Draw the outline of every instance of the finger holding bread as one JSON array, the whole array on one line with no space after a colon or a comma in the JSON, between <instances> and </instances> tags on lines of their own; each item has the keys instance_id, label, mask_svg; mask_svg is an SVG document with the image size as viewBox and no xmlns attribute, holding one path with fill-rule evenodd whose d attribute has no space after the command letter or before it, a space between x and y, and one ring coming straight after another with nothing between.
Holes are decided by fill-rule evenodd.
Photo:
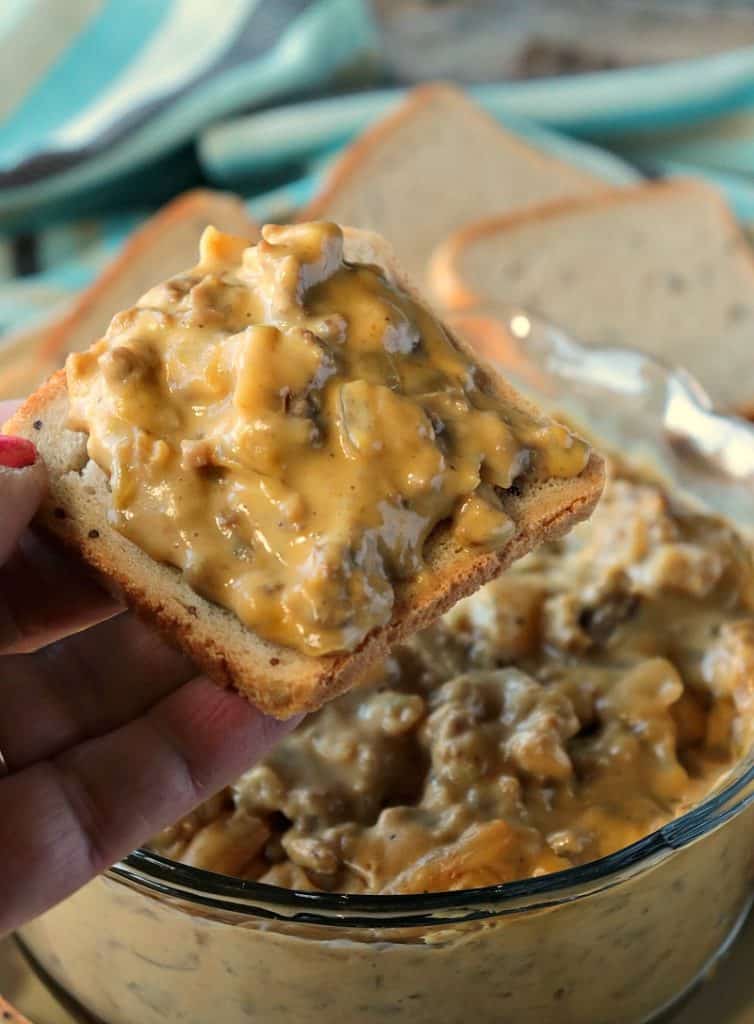
<instances>
[{"instance_id":1,"label":"finger holding bread","mask_svg":"<svg viewBox=\"0 0 754 1024\"><path fill-rule=\"evenodd\" d=\"M6 429L35 439L49 469L51 490L37 521L76 553L218 682L236 687L265 712L284 718L316 707L352 686L364 669L399 640L428 624L542 540L560 534L592 511L603 483L600 457L491 374L438 322L398 268L387 245L378 236L319 223L286 229L269 226L257 246L211 231L205 234L198 267L149 290L137 306L115 318L106 336L56 374L24 404ZM193 520L174 511L193 507ZM211 533L216 546L201 547Z\"/></svg>"}]
</instances>

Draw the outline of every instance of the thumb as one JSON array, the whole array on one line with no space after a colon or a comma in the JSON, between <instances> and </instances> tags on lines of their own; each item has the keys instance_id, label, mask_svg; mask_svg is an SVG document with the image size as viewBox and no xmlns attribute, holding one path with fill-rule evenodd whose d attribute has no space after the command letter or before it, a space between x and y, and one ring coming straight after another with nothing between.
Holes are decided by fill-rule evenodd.
<instances>
[{"instance_id":1,"label":"thumb","mask_svg":"<svg viewBox=\"0 0 754 1024\"><path fill-rule=\"evenodd\" d=\"M44 465L34 445L29 440L0 434L0 566L7 560L36 510L45 492L47 480Z\"/></svg>"}]
</instances>

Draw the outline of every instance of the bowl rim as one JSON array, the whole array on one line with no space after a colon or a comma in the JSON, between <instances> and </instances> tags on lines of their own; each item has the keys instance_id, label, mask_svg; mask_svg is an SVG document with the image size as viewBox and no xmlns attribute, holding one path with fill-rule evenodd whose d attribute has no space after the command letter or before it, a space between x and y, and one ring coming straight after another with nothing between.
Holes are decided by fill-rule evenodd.
<instances>
[{"instance_id":1,"label":"bowl rim","mask_svg":"<svg viewBox=\"0 0 754 1024\"><path fill-rule=\"evenodd\" d=\"M537 909L582 898L612 886L691 845L720 828L754 804L754 753L751 749L730 779L686 812L628 846L596 860L542 876L477 888L431 893L389 895L313 892L291 889L220 874L174 861L144 848L134 851L105 872L108 877L160 896L176 899L210 910L225 911L244 916L332 926L397 928L449 924Z\"/></svg>"}]
</instances>

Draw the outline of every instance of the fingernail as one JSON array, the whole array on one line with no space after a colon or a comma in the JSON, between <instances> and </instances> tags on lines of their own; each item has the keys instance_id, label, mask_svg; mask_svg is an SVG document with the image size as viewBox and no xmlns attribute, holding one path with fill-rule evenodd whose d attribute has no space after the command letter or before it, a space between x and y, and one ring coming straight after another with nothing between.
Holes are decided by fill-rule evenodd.
<instances>
[{"instance_id":1,"label":"fingernail","mask_svg":"<svg viewBox=\"0 0 754 1024\"><path fill-rule=\"evenodd\" d=\"M24 438L4 435L0 435L0 467L19 469L27 467L34 464L37 458L37 449L32 442Z\"/></svg>"}]
</instances>

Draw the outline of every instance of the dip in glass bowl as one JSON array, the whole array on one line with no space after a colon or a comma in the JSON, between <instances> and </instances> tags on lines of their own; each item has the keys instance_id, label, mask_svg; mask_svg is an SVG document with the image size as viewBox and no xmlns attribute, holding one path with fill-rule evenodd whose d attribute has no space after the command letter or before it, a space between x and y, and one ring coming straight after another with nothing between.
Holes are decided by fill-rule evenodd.
<instances>
[{"instance_id":1,"label":"dip in glass bowl","mask_svg":"<svg viewBox=\"0 0 754 1024\"><path fill-rule=\"evenodd\" d=\"M578 1021L587 1024L629 1024L652 1019L680 999L708 971L733 938L750 905L754 862L750 840L754 810L754 762L745 710L739 708L737 754L713 773L691 809L668 802L666 819L627 846L602 856L598 842L582 862L578 851L544 859L501 871L495 884L481 884L473 855L445 876L449 891L436 891L438 871L415 874L407 886L396 873L374 895L363 883L357 892L325 891L323 874L302 873L294 845L264 882L257 866L240 879L162 856L153 850L138 851L21 931L22 942L41 967L90 1013L107 1024L260 1020L265 1022L380 1021L388 1016L413 1022L511 1021L520 1024ZM468 333L491 362L505 362L506 374L540 403L559 409L697 512L728 516L745 532L753 525L754 434L747 425L712 414L696 384L635 352L586 349L520 311L486 309L459 317L455 327ZM523 750L522 779L538 777L539 801L557 788L536 733L534 744ZM308 882L300 889L269 884L275 879ZM210 856L199 863L221 865Z\"/></svg>"}]
</instances>

